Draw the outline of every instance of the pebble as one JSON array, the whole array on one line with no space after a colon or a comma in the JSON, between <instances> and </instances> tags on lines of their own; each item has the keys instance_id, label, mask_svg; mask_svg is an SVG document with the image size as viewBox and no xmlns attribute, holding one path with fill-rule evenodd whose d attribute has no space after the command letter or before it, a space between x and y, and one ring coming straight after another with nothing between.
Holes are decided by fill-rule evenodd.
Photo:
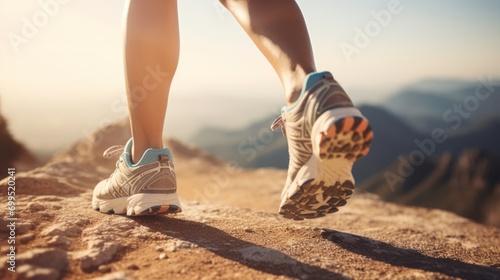
<instances>
[{"instance_id":1,"label":"pebble","mask_svg":"<svg viewBox=\"0 0 500 280\"><path fill-rule=\"evenodd\" d=\"M208 264L206 265L210 264L213 264L213 261L211 260L204 260L203 259L202 264Z\"/></svg>"},{"instance_id":2,"label":"pebble","mask_svg":"<svg viewBox=\"0 0 500 280\"><path fill-rule=\"evenodd\" d=\"M106 275L98 278L94 278L93 280L130 280L133 278L130 278L125 272L119 271L121 272L117 272Z\"/></svg>"},{"instance_id":3,"label":"pebble","mask_svg":"<svg viewBox=\"0 0 500 280\"><path fill-rule=\"evenodd\" d=\"M292 266L297 264L296 260L284 254L277 250L256 246L251 246L243 248L239 249L236 249L236 251L240 252L243 259L248 261L264 263L276 265L292 265Z\"/></svg>"},{"instance_id":4,"label":"pebble","mask_svg":"<svg viewBox=\"0 0 500 280\"><path fill-rule=\"evenodd\" d=\"M37 248L18 255L16 261L20 264L29 264L35 266L46 268L51 268L60 271L66 267L68 263L68 255L66 251L58 248Z\"/></svg>"},{"instance_id":5,"label":"pebble","mask_svg":"<svg viewBox=\"0 0 500 280\"><path fill-rule=\"evenodd\" d=\"M156 246L155 249L156 252L163 252L164 250L165 249L161 246Z\"/></svg>"},{"instance_id":6,"label":"pebble","mask_svg":"<svg viewBox=\"0 0 500 280\"><path fill-rule=\"evenodd\" d=\"M26 264L18 267L16 271L21 279L44 280L54 280L59 279L60 275L60 272L55 269L49 268L43 268Z\"/></svg>"},{"instance_id":7,"label":"pebble","mask_svg":"<svg viewBox=\"0 0 500 280\"><path fill-rule=\"evenodd\" d=\"M69 224L67 223L58 223L60 224L55 224L49 227L42 231L41 235L44 236L53 236L58 235L68 237L79 237L81 234L81 230L78 226Z\"/></svg>"},{"instance_id":8,"label":"pebble","mask_svg":"<svg viewBox=\"0 0 500 280\"><path fill-rule=\"evenodd\" d=\"M18 239L22 244L26 244L35 239L35 235L32 233L27 233L27 234L19 236Z\"/></svg>"},{"instance_id":9,"label":"pebble","mask_svg":"<svg viewBox=\"0 0 500 280\"><path fill-rule=\"evenodd\" d=\"M249 227L245 227L244 230L245 232L250 233L254 233L254 230L253 229Z\"/></svg>"},{"instance_id":10,"label":"pebble","mask_svg":"<svg viewBox=\"0 0 500 280\"><path fill-rule=\"evenodd\" d=\"M163 253L159 255L159 259L168 259L168 258L167 254Z\"/></svg>"},{"instance_id":11,"label":"pebble","mask_svg":"<svg viewBox=\"0 0 500 280\"><path fill-rule=\"evenodd\" d=\"M16 234L22 235L22 234L26 233L34 228L33 224L31 223L17 223L16 226Z\"/></svg>"},{"instance_id":12,"label":"pebble","mask_svg":"<svg viewBox=\"0 0 500 280\"><path fill-rule=\"evenodd\" d=\"M40 196L33 199L35 201L52 202L57 202L62 200L62 198L57 196Z\"/></svg>"},{"instance_id":13,"label":"pebble","mask_svg":"<svg viewBox=\"0 0 500 280\"><path fill-rule=\"evenodd\" d=\"M198 247L197 245L190 242L179 240L172 240L174 241L169 244L168 243L166 250L170 252L174 252L185 249L192 249Z\"/></svg>"},{"instance_id":14,"label":"pebble","mask_svg":"<svg viewBox=\"0 0 500 280\"><path fill-rule=\"evenodd\" d=\"M98 267L98 271L102 273L110 273L112 270L110 266L106 265L101 265Z\"/></svg>"},{"instance_id":15,"label":"pebble","mask_svg":"<svg viewBox=\"0 0 500 280\"><path fill-rule=\"evenodd\" d=\"M90 222L88 219L84 218L79 218L81 219L77 219L74 223L75 223L75 225L82 227L86 225Z\"/></svg>"},{"instance_id":16,"label":"pebble","mask_svg":"<svg viewBox=\"0 0 500 280\"><path fill-rule=\"evenodd\" d=\"M59 247L67 248L71 243L66 237L58 235L54 236L49 240L47 242L48 245Z\"/></svg>"},{"instance_id":17,"label":"pebble","mask_svg":"<svg viewBox=\"0 0 500 280\"><path fill-rule=\"evenodd\" d=\"M140 269L139 266L138 266L135 264L131 264L127 266L127 269L132 270L138 270Z\"/></svg>"},{"instance_id":18,"label":"pebble","mask_svg":"<svg viewBox=\"0 0 500 280\"><path fill-rule=\"evenodd\" d=\"M88 244L88 249L79 253L80 255L80 266L83 271L89 271L111 260L117 252L120 246L111 242L105 242L101 240L91 240Z\"/></svg>"},{"instance_id":19,"label":"pebble","mask_svg":"<svg viewBox=\"0 0 500 280\"><path fill-rule=\"evenodd\" d=\"M35 202L31 202L27 204L26 208L30 211L34 212L35 211L41 211L45 210L45 206L43 204Z\"/></svg>"}]
</instances>

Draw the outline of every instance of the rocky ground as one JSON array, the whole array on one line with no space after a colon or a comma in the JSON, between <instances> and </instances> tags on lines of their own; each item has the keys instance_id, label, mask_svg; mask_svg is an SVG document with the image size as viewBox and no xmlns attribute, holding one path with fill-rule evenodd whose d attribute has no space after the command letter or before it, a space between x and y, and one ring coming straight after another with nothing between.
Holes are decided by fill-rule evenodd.
<instances>
[{"instance_id":1,"label":"rocky ground","mask_svg":"<svg viewBox=\"0 0 500 280\"><path fill-rule=\"evenodd\" d=\"M279 196L285 177L285 171L268 169L244 170L230 166L194 148L187 147L176 141L167 142L174 149L180 194L183 199L184 212L175 216L129 217L97 213L90 208L91 192L96 182L108 176L114 167L114 161L101 159L102 151L109 146L124 143L129 136L126 123L120 123L100 130L63 151L44 166L27 172L16 174L16 273L8 271L8 216L5 212L0 224L1 244L0 276L4 279L251 279L452 279L500 279L500 229L481 225L444 211L401 206L381 201L371 195L357 193L341 211L325 218L298 222L286 220L276 214ZM0 182L3 190L7 188L7 179ZM2 191L2 202L6 202L6 192Z\"/></svg>"}]
</instances>

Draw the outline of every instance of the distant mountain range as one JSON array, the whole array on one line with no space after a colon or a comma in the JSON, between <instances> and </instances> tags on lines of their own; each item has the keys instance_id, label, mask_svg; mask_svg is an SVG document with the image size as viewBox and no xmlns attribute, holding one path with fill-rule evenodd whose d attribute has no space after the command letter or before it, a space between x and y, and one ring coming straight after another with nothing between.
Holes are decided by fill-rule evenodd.
<instances>
[{"instance_id":1,"label":"distant mountain range","mask_svg":"<svg viewBox=\"0 0 500 280\"><path fill-rule=\"evenodd\" d=\"M361 182L389 167L399 156L407 154L412 154L416 157L423 154L425 158L437 156L445 152L449 152L452 156L457 156L467 149L476 148L481 150L489 154L500 155L500 117L493 117L475 125L465 126L461 129L456 131L445 131L446 139L443 143L438 143L432 139L432 132L426 133L422 132L418 132L403 122L400 117L392 114L380 107L368 106L359 107L364 115L369 119L375 134L370 153L356 164L354 170L358 182Z\"/></svg>"},{"instance_id":2,"label":"distant mountain range","mask_svg":"<svg viewBox=\"0 0 500 280\"><path fill-rule=\"evenodd\" d=\"M447 210L479 222L491 225L500 226L500 175L499 171L500 163L500 157L491 155L476 149L464 151L458 158L448 153L444 153L440 156L426 159L421 165L412 172L405 169L400 162L394 164L384 172L379 173L360 185L358 189L377 194L384 200L402 204ZM402 158L408 161L408 156Z\"/></svg>"},{"instance_id":3,"label":"distant mountain range","mask_svg":"<svg viewBox=\"0 0 500 280\"><path fill-rule=\"evenodd\" d=\"M440 127L446 130L459 130L466 127L475 126L482 122L492 118L500 118L500 84L494 82L487 77L483 77L476 82L470 82L458 80L425 80L405 88L395 95L388 98L382 102L381 106L399 117L413 128L419 131L427 133L435 128Z\"/></svg>"}]
</instances>

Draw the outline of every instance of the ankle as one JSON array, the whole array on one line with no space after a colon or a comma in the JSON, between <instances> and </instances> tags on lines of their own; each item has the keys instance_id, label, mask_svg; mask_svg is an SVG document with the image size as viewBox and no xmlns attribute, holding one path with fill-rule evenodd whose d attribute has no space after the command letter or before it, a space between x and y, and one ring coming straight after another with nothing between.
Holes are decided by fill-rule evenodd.
<instances>
[{"instance_id":1,"label":"ankle","mask_svg":"<svg viewBox=\"0 0 500 280\"><path fill-rule=\"evenodd\" d=\"M151 149L149 148L157 149L161 149L164 147L161 145L155 144L137 143L133 142L132 144L131 153L131 160L132 164L135 164L139 162L144 154L146 150Z\"/></svg>"},{"instance_id":2,"label":"ankle","mask_svg":"<svg viewBox=\"0 0 500 280\"><path fill-rule=\"evenodd\" d=\"M294 104L298 99L302 91L302 87L298 88L296 88L289 90L285 93L285 97L287 105L290 106Z\"/></svg>"},{"instance_id":3,"label":"ankle","mask_svg":"<svg viewBox=\"0 0 500 280\"><path fill-rule=\"evenodd\" d=\"M301 68L297 68L294 72L291 73L289 77L285 81L284 85L285 93L285 97L286 101L289 106L293 104L297 101L301 94L303 89L305 80L308 74L314 72L314 70L309 71L305 71L305 70Z\"/></svg>"},{"instance_id":4,"label":"ankle","mask_svg":"<svg viewBox=\"0 0 500 280\"><path fill-rule=\"evenodd\" d=\"M131 159L130 159L132 164L135 164L139 162L146 149L144 148L140 148L135 143L132 145L131 154Z\"/></svg>"}]
</instances>

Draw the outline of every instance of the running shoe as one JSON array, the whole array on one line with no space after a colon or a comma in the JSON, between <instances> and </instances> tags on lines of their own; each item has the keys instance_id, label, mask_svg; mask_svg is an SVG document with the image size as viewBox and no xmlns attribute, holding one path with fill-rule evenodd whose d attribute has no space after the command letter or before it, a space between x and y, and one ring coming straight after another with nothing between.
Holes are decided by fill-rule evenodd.
<instances>
[{"instance_id":1,"label":"running shoe","mask_svg":"<svg viewBox=\"0 0 500 280\"><path fill-rule=\"evenodd\" d=\"M274 121L271 127L274 131L280 127L287 139L290 158L286 183L281 195L281 203L278 212L286 218L297 220L316 218L338 211L338 207L344 206L353 193L355 182L352 173L352 167L355 161L368 153L373 134L368 121L354 105L345 92L329 72L310 73L306 78L302 92L295 104L283 107L281 116Z\"/></svg>"},{"instance_id":2,"label":"running shoe","mask_svg":"<svg viewBox=\"0 0 500 280\"><path fill-rule=\"evenodd\" d=\"M113 146L104 152L104 158L110 158L121 154L116 164L116 168L114 172L108 179L104 180L97 184L93 192L92 207L94 209L107 214L125 214L128 216L135 216L161 214L172 214L181 212L181 205L178 197L176 193L176 179L172 156L169 149L147 149L140 160L137 164L132 164L131 157L132 139L130 139L125 146Z\"/></svg>"}]
</instances>

